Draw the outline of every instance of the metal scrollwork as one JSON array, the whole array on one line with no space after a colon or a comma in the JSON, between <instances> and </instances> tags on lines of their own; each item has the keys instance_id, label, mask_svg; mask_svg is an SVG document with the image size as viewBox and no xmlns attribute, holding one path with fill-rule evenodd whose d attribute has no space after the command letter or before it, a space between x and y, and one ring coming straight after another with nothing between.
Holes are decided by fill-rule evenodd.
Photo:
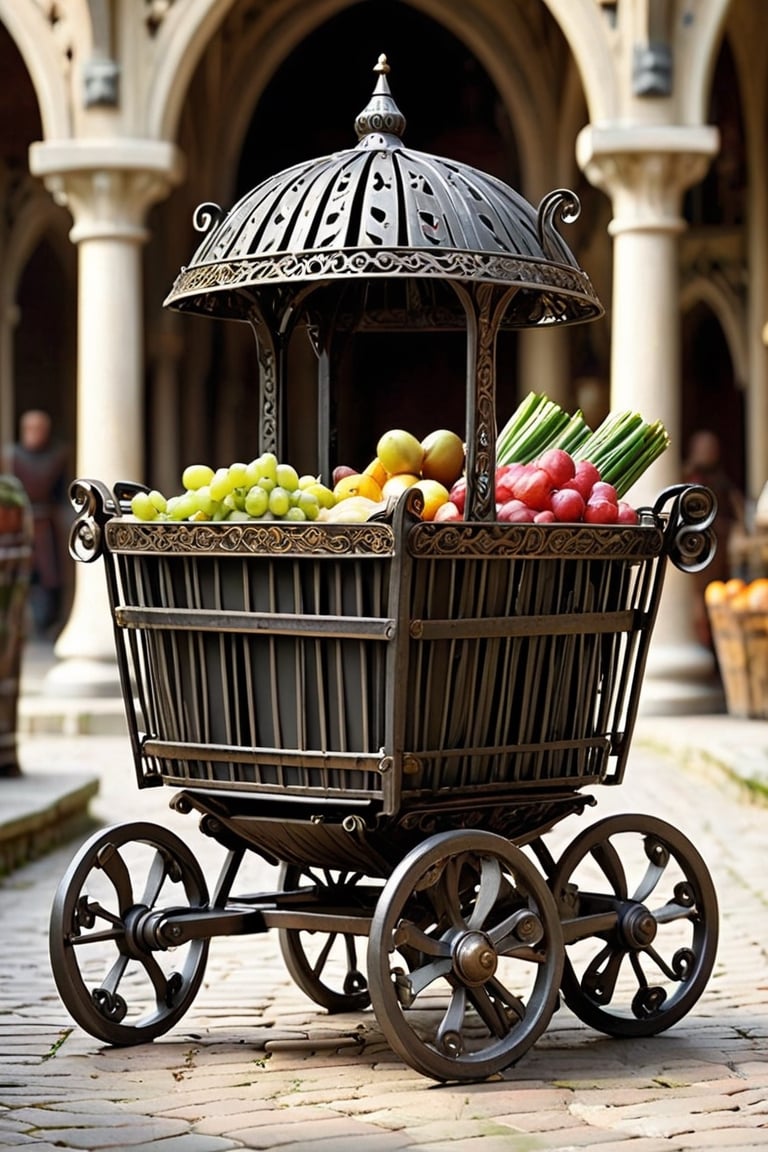
<instances>
[{"instance_id":1,"label":"metal scrollwork","mask_svg":"<svg viewBox=\"0 0 768 1152\"><path fill-rule=\"evenodd\" d=\"M714 493L707 486L680 484L667 489L660 494L654 506L654 512L660 514L665 507L671 505L665 535L668 557L678 569L687 572L697 572L706 568L715 554L717 542L713 525L717 511L717 501Z\"/></svg>"},{"instance_id":2,"label":"metal scrollwork","mask_svg":"<svg viewBox=\"0 0 768 1152\"><path fill-rule=\"evenodd\" d=\"M555 216L566 223L573 223L580 216L581 206L577 195L572 190L560 188L549 192L539 203L537 218L537 227L540 244L549 258L563 264L575 265L574 258L568 247L560 236L555 226Z\"/></svg>"},{"instance_id":3,"label":"metal scrollwork","mask_svg":"<svg viewBox=\"0 0 768 1152\"><path fill-rule=\"evenodd\" d=\"M204 202L197 206L193 214L193 226L196 231L203 233L207 233L220 224L224 220L226 213L222 207L213 202Z\"/></svg>"},{"instance_id":4,"label":"metal scrollwork","mask_svg":"<svg viewBox=\"0 0 768 1152\"><path fill-rule=\"evenodd\" d=\"M70 529L68 544L70 554L74 560L89 563L101 557L103 547L103 527L117 510L114 499L105 485L98 481L83 479L76 479L70 484L69 497L77 515Z\"/></svg>"}]
</instances>

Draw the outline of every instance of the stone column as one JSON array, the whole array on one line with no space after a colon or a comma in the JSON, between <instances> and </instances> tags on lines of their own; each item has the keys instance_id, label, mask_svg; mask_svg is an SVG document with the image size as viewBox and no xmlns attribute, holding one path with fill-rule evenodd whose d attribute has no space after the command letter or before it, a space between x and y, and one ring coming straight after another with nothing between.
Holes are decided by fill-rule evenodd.
<instances>
[{"instance_id":1,"label":"stone column","mask_svg":"<svg viewBox=\"0 0 768 1152\"><path fill-rule=\"evenodd\" d=\"M570 379L569 346L568 333L562 328L545 326L541 328L520 329L518 333L518 358L520 381L518 391L520 400L530 392L544 392L554 401L567 409L573 406L569 389ZM503 390L504 382L499 381L499 390Z\"/></svg>"},{"instance_id":2,"label":"stone column","mask_svg":"<svg viewBox=\"0 0 768 1152\"><path fill-rule=\"evenodd\" d=\"M82 141L33 144L29 164L34 175L42 176L57 201L70 209L74 222L70 237L78 247L79 273L78 310L77 450L76 475L112 484L118 480L142 480L144 471L144 360L141 246L148 237L143 222L148 206L165 195L180 175L178 152L173 145L155 141ZM72 612L54 648L60 663L47 675L46 690L57 695L119 694L114 638L102 561L77 565Z\"/></svg>"},{"instance_id":3,"label":"stone column","mask_svg":"<svg viewBox=\"0 0 768 1152\"><path fill-rule=\"evenodd\" d=\"M664 487L680 481L682 466L680 368L681 352L677 236L686 226L680 210L684 191L702 178L719 145L716 128L655 125L620 127L586 127L577 139L577 160L590 181L610 195L614 215L608 229L614 240L611 321L611 408L639 410L647 420L661 419L670 434L671 445L630 493L634 505L650 504ZM712 654L695 641L687 576L669 566L647 669L643 708L650 712L710 711L719 693Z\"/></svg>"}]
</instances>

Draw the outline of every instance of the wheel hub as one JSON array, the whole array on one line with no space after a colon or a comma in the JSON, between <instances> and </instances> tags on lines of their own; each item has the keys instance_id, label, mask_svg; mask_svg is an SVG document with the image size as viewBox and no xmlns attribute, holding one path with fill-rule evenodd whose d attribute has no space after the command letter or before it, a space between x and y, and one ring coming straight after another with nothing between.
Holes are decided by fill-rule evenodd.
<instances>
[{"instance_id":1,"label":"wheel hub","mask_svg":"<svg viewBox=\"0 0 768 1152\"><path fill-rule=\"evenodd\" d=\"M635 904L629 906L622 914L620 922L620 929L623 941L626 946L632 948L644 948L651 944L657 934L657 923L651 912L643 904Z\"/></svg>"},{"instance_id":2,"label":"wheel hub","mask_svg":"<svg viewBox=\"0 0 768 1152\"><path fill-rule=\"evenodd\" d=\"M459 938L454 947L453 958L454 970L466 985L481 985L493 976L496 970L498 959L497 954L489 939L484 933L476 931L468 931Z\"/></svg>"}]
</instances>

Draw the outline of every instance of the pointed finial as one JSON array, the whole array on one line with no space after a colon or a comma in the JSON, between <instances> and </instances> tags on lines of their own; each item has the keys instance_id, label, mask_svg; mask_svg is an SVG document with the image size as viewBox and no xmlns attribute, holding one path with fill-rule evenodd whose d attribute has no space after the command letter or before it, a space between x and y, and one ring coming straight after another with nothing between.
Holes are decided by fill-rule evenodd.
<instances>
[{"instance_id":1,"label":"pointed finial","mask_svg":"<svg viewBox=\"0 0 768 1152\"><path fill-rule=\"evenodd\" d=\"M386 141L381 140L381 135L392 137L399 141L405 129L406 121L391 95L387 78L390 68L385 54L381 54L373 70L378 76L376 87L367 106L356 118L355 128L359 141L365 146L379 146ZM377 135L379 139L368 144L365 138Z\"/></svg>"}]
</instances>

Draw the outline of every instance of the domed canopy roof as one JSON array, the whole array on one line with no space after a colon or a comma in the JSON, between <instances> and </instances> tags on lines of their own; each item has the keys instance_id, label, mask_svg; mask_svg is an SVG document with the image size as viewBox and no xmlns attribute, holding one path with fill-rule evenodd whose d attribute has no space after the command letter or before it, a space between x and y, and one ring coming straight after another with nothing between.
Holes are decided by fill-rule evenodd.
<instances>
[{"instance_id":1,"label":"domed canopy roof","mask_svg":"<svg viewBox=\"0 0 768 1152\"><path fill-rule=\"evenodd\" d=\"M583 321L601 316L604 311L587 277L556 230L554 217L575 220L580 207L573 193L560 189L546 196L537 210L500 180L465 164L405 148L402 139L406 121L390 94L387 59L382 55L375 69L379 76L373 96L356 120L357 146L291 167L262 182L226 213L216 205L204 204L196 211L196 226L207 231L190 264L181 270L165 303L177 309L244 320L288 284L318 284L402 278L451 282L479 281L517 288L506 323L516 326Z\"/></svg>"}]
</instances>

